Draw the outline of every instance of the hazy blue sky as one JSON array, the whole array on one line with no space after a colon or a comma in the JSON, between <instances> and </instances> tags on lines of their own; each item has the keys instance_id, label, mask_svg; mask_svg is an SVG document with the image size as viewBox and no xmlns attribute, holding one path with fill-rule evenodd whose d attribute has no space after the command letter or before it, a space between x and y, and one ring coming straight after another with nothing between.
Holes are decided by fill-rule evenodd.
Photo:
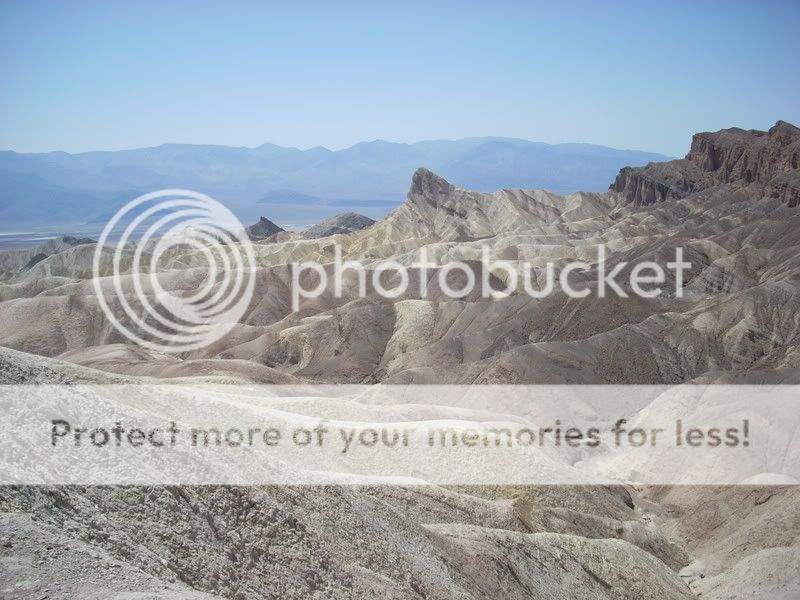
<instances>
[{"instance_id":1,"label":"hazy blue sky","mask_svg":"<svg viewBox=\"0 0 800 600\"><path fill-rule=\"evenodd\" d=\"M161 2L1 0L0 5L0 148L24 151L119 149L182 142L255 146L265 142L303 147L322 145L335 149L373 138L398 141L490 135L512 136L547 142L586 142L684 155L692 132L726 127L767 128L779 118L800 123L800 1L769 2L422 2L306 3L292 8L258 2Z\"/></svg>"}]
</instances>

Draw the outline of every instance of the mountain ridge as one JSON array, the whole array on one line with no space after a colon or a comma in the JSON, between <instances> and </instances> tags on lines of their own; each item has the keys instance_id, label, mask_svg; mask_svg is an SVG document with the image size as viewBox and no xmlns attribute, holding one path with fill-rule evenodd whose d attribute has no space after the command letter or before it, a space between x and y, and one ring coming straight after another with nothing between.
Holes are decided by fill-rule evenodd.
<instances>
[{"instance_id":1,"label":"mountain ridge","mask_svg":"<svg viewBox=\"0 0 800 600\"><path fill-rule=\"evenodd\" d=\"M93 150L74 152L62 150L53 150L37 152L22 152L9 149L0 149L0 156L7 154L22 156L45 156L49 155L66 156L78 156L123 153L182 147L189 148L251 150L275 149L302 152L317 152L336 153L354 149L354 148L380 144L396 146L422 146L432 144L480 143L493 141L514 142L560 148L612 149L621 152L634 152L670 158L667 154L630 148L621 148L586 142L559 142L551 143L506 136L468 136L461 138L452 139L446 138L435 138L410 142L400 142L380 138L360 141L348 146L336 149L329 148L323 145L317 145L307 148L265 142L255 146L182 142L166 142L150 146L112 150Z\"/></svg>"},{"instance_id":2,"label":"mountain ridge","mask_svg":"<svg viewBox=\"0 0 800 600\"><path fill-rule=\"evenodd\" d=\"M545 188L561 193L584 189L602 191L624 165L641 165L668 157L658 154L578 144L551 145L512 138L487 137L458 140L431 140L408 144L380 141L364 142L338 151L317 147L303 150L266 144L253 148L201 145L169 144L142 149L80 153L19 154L12 151L0 152L0 219L10 227L94 222L112 213L132 198L132 190L141 190L136 195L158 189L174 188L193 189L213 196L231 208L243 222L252 222L265 210L277 222L303 227L342 212L357 212L374 219L381 218L404 197L409 174L422 165L442 174L458 185L485 192L504 187ZM270 208L258 207L262 199Z\"/></svg>"},{"instance_id":3,"label":"mountain ridge","mask_svg":"<svg viewBox=\"0 0 800 600\"><path fill-rule=\"evenodd\" d=\"M779 199L790 207L800 205L800 128L780 119L768 132L730 128L714 132L701 132L693 136L690 149L685 158L661 163L651 163L643 167L624 167L608 189L623 194L627 200L637 205L645 205L672 199L680 199L692 193L722 184L743 185L757 184L768 197Z\"/></svg>"}]
</instances>

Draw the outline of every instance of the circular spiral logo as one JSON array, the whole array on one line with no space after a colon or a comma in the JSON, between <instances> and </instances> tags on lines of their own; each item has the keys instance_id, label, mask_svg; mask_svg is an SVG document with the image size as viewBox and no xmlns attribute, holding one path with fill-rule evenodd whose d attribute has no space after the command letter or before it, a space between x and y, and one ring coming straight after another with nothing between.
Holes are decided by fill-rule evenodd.
<instances>
[{"instance_id":1,"label":"circular spiral logo","mask_svg":"<svg viewBox=\"0 0 800 600\"><path fill-rule=\"evenodd\" d=\"M253 296L255 281L255 260L252 245L244 228L230 210L209 196L188 190L170 189L142 195L122 207L107 224L98 240L93 259L93 286L102 309L113 326L127 338L144 347L161 352L177 353L191 351L206 347L229 332L243 317ZM197 289L186 290L180 274L193 266L204 270L205 276ZM124 226L112 252L107 242Z\"/></svg>"}]
</instances>

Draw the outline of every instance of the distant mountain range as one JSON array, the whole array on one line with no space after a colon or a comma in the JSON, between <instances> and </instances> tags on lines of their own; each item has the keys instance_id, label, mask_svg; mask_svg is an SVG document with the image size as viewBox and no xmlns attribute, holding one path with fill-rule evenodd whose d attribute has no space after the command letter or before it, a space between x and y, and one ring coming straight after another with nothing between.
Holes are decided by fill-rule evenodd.
<instances>
[{"instance_id":1,"label":"distant mountain range","mask_svg":"<svg viewBox=\"0 0 800 600\"><path fill-rule=\"evenodd\" d=\"M605 191L623 166L639 166L668 158L663 155L583 144L548 144L508 138L469 138L456 141L438 140L404 144L381 141L365 142L336 152L320 147L303 150L267 144L254 148L176 144L140 149L110 152L21 154L9 151L0 152L0 218L5 228L105 222L119 207L139 194L170 187L187 188L209 194L226 204L244 221L251 221L262 214L288 228L310 224L344 211L354 211L379 219L404 199L408 178L419 166L434 170L458 186L489 192L504 188L544 188L563 194L575 191Z\"/></svg>"}]
</instances>

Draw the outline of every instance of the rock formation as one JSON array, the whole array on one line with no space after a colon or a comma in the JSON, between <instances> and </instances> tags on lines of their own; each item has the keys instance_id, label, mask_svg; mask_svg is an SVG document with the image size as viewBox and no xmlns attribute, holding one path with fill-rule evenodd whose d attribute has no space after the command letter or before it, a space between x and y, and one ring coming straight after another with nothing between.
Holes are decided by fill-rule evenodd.
<instances>
[{"instance_id":1,"label":"rock formation","mask_svg":"<svg viewBox=\"0 0 800 600\"><path fill-rule=\"evenodd\" d=\"M322 238L337 234L349 234L363 229L372 225L375 221L366 216L350 212L346 212L324 220L313 226L308 228L301 233L302 237L308 239Z\"/></svg>"},{"instance_id":2,"label":"rock formation","mask_svg":"<svg viewBox=\"0 0 800 600\"><path fill-rule=\"evenodd\" d=\"M266 218L261 216L258 222L246 228L246 230L251 239L263 239L285 231L285 230Z\"/></svg>"},{"instance_id":3,"label":"rock formation","mask_svg":"<svg viewBox=\"0 0 800 600\"><path fill-rule=\"evenodd\" d=\"M779 121L767 132L732 128L713 133L709 132L694 134L689 154L684 159L662 163L651 163L643 168L623 168L610 189L623 194L630 203L644 205L687 196L691 193L721 184L730 183L739 186L758 185L750 193L754 195L762 194L777 199L791 207L800 204L800 177L797 172L800 161L800 129L784 121Z\"/></svg>"}]
</instances>

